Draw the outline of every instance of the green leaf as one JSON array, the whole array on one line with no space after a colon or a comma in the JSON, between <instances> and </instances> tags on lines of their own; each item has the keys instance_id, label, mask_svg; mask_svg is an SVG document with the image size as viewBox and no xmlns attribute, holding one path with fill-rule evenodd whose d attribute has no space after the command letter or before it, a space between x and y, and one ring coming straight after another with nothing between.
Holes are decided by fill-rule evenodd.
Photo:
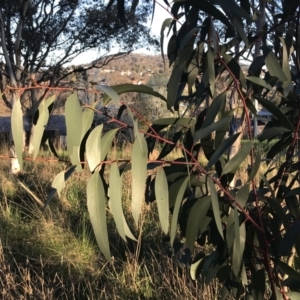
<instances>
[{"instance_id":1,"label":"green leaf","mask_svg":"<svg viewBox=\"0 0 300 300\"><path fill-rule=\"evenodd\" d=\"M192 118L163 118L154 121L153 124L158 125L179 125L187 127L189 127L196 124L196 119Z\"/></svg>"},{"instance_id":2,"label":"green leaf","mask_svg":"<svg viewBox=\"0 0 300 300\"><path fill-rule=\"evenodd\" d=\"M266 140L266 139L269 140L276 136L281 135L281 134L286 132L290 132L292 130L282 127L273 127L271 128L266 130L261 133L258 137L258 139L260 142Z\"/></svg>"},{"instance_id":3,"label":"green leaf","mask_svg":"<svg viewBox=\"0 0 300 300\"><path fill-rule=\"evenodd\" d=\"M263 54L265 58L265 63L269 72L271 76L277 77L282 82L287 80L287 78L282 69L274 53L266 46L263 47Z\"/></svg>"},{"instance_id":4,"label":"green leaf","mask_svg":"<svg viewBox=\"0 0 300 300\"><path fill-rule=\"evenodd\" d=\"M101 137L103 128L103 124L101 124L92 130L92 131L89 135L86 142L86 158L91 172L94 172L95 168L101 163Z\"/></svg>"},{"instance_id":5,"label":"green leaf","mask_svg":"<svg viewBox=\"0 0 300 300\"><path fill-rule=\"evenodd\" d=\"M23 159L22 155L23 149L23 136L24 130L23 119L23 115L20 101L21 100L17 99L14 104L12 109L11 120L11 126L12 134L15 150L20 167L21 171L23 167Z\"/></svg>"},{"instance_id":6,"label":"green leaf","mask_svg":"<svg viewBox=\"0 0 300 300\"><path fill-rule=\"evenodd\" d=\"M48 195L44 205L43 211L44 211L46 207L54 196L57 193L59 197L61 192L65 187L65 183L67 180L75 170L76 168L76 166L72 166L65 171L59 172L61 173L57 174L52 183L51 189Z\"/></svg>"},{"instance_id":7,"label":"green leaf","mask_svg":"<svg viewBox=\"0 0 300 300\"><path fill-rule=\"evenodd\" d=\"M227 17L218 9L210 3L207 1L188 0L183 3L186 3L193 6L198 8L208 14L219 20L227 26L229 27L233 27L232 26Z\"/></svg>"},{"instance_id":8,"label":"green leaf","mask_svg":"<svg viewBox=\"0 0 300 300\"><path fill-rule=\"evenodd\" d=\"M173 213L171 224L170 235L170 243L172 247L173 245L173 244L177 230L178 218L178 216L181 205L188 181L189 177L184 177L186 178L182 178L178 183L176 197Z\"/></svg>"},{"instance_id":9,"label":"green leaf","mask_svg":"<svg viewBox=\"0 0 300 300\"><path fill-rule=\"evenodd\" d=\"M161 53L164 65L165 67L165 61L163 49L164 37L164 32L166 28L168 28L173 20L173 18L167 18L167 20L166 18L162 24L161 30L160 33L160 37Z\"/></svg>"},{"instance_id":10,"label":"green leaf","mask_svg":"<svg viewBox=\"0 0 300 300\"><path fill-rule=\"evenodd\" d=\"M40 148L41 142L45 128L45 127L47 124L49 118L49 114L48 107L46 106L44 100L39 106L38 110L39 114L39 115L36 126L35 125L32 143L34 151L33 155L33 159L35 159L37 156Z\"/></svg>"},{"instance_id":11,"label":"green leaf","mask_svg":"<svg viewBox=\"0 0 300 300\"><path fill-rule=\"evenodd\" d=\"M82 128L81 135L81 140L82 140L89 129L90 129L93 122L94 116L94 111L92 109L86 108L82 113L82 123L81 130Z\"/></svg>"},{"instance_id":12,"label":"green leaf","mask_svg":"<svg viewBox=\"0 0 300 300\"><path fill-rule=\"evenodd\" d=\"M248 183L238 190L238 191L236 195L235 200L243 207L245 207L247 201L249 196L250 189L250 185Z\"/></svg>"},{"instance_id":13,"label":"green leaf","mask_svg":"<svg viewBox=\"0 0 300 300\"><path fill-rule=\"evenodd\" d=\"M247 76L246 79L251 82L258 85L270 90L272 89L272 86L268 84L265 80L259 77L251 76Z\"/></svg>"},{"instance_id":14,"label":"green leaf","mask_svg":"<svg viewBox=\"0 0 300 300\"><path fill-rule=\"evenodd\" d=\"M195 131L194 136L194 143L207 136L213 132L221 128L227 123L231 120L232 116L230 116L222 119L204 128L202 128L199 130Z\"/></svg>"},{"instance_id":15,"label":"green leaf","mask_svg":"<svg viewBox=\"0 0 300 300\"><path fill-rule=\"evenodd\" d=\"M92 226L98 245L100 250L108 261L111 262L111 258L109 244L107 228L106 213L106 195L105 195L103 183L98 172L94 172L88 181L87 186L87 206Z\"/></svg>"},{"instance_id":16,"label":"green leaf","mask_svg":"<svg viewBox=\"0 0 300 300\"><path fill-rule=\"evenodd\" d=\"M289 120L276 105L269 100L263 98L257 97L258 102L271 113L273 114L275 118L279 120L284 127L293 131L293 126L290 122Z\"/></svg>"},{"instance_id":17,"label":"green leaf","mask_svg":"<svg viewBox=\"0 0 300 300\"><path fill-rule=\"evenodd\" d=\"M122 181L117 163L113 163L111 166L109 174L109 195L110 201L109 199L110 206L118 232L123 240L126 242L125 230L124 227L123 219L122 198Z\"/></svg>"},{"instance_id":18,"label":"green leaf","mask_svg":"<svg viewBox=\"0 0 300 300\"><path fill-rule=\"evenodd\" d=\"M214 57L214 52L210 49L212 48L208 47L207 54L207 59L208 71L209 83L209 87L211 92L211 96L214 97L215 91L215 74Z\"/></svg>"},{"instance_id":19,"label":"green leaf","mask_svg":"<svg viewBox=\"0 0 300 300\"><path fill-rule=\"evenodd\" d=\"M276 264L277 268L284 274L286 274L291 278L300 282L300 273L295 270L287 264L286 263L279 260L278 260Z\"/></svg>"},{"instance_id":20,"label":"green leaf","mask_svg":"<svg viewBox=\"0 0 300 300\"><path fill-rule=\"evenodd\" d=\"M291 291L286 293L285 293L290 299L291 300L299 300L300 298L300 293L298 292Z\"/></svg>"},{"instance_id":21,"label":"green leaf","mask_svg":"<svg viewBox=\"0 0 300 300\"><path fill-rule=\"evenodd\" d=\"M220 158L234 143L241 133L237 133L233 135L232 135L228 138L215 150L208 163L206 167L206 170L209 170Z\"/></svg>"},{"instance_id":22,"label":"green leaf","mask_svg":"<svg viewBox=\"0 0 300 300\"><path fill-rule=\"evenodd\" d=\"M197 199L197 200L192 207L189 214L187 222L186 233L186 243L190 250L192 251L194 247L195 240L196 240L199 233L204 226L203 225L206 221L207 218L206 215L211 203L211 196L205 196L205 197Z\"/></svg>"},{"instance_id":23,"label":"green leaf","mask_svg":"<svg viewBox=\"0 0 300 300\"><path fill-rule=\"evenodd\" d=\"M259 169L261 161L261 148L259 143L257 146L257 152L256 152L254 164L249 175L247 183L248 181L249 183L252 179L253 180L257 173Z\"/></svg>"},{"instance_id":24,"label":"green leaf","mask_svg":"<svg viewBox=\"0 0 300 300\"><path fill-rule=\"evenodd\" d=\"M125 84L121 84L119 85L111 86L112 89L119 95L130 92L142 93L154 96L160 98L164 101L166 102L167 101L165 97L159 93L153 90L152 88L145 85ZM112 98L110 97L112 96L105 93L103 96L103 104L106 105L107 105Z\"/></svg>"},{"instance_id":25,"label":"green leaf","mask_svg":"<svg viewBox=\"0 0 300 300\"><path fill-rule=\"evenodd\" d=\"M111 87L107 85L97 85L97 87L101 89L110 99L112 99L117 106L120 104L120 97L118 93Z\"/></svg>"},{"instance_id":26,"label":"green leaf","mask_svg":"<svg viewBox=\"0 0 300 300\"><path fill-rule=\"evenodd\" d=\"M160 223L163 231L166 235L168 233L169 221L169 201L168 184L165 172L163 168L159 168L156 175L155 182L155 192L157 204Z\"/></svg>"},{"instance_id":27,"label":"green leaf","mask_svg":"<svg viewBox=\"0 0 300 300\"><path fill-rule=\"evenodd\" d=\"M205 257L205 254L202 252L200 252L197 256L194 261L191 265L190 269L190 273L192 280L196 280L198 277L200 273L199 268L199 266L203 261Z\"/></svg>"},{"instance_id":28,"label":"green leaf","mask_svg":"<svg viewBox=\"0 0 300 300\"><path fill-rule=\"evenodd\" d=\"M235 226L234 224L235 232L235 238L233 247L232 262L232 268L235 275L237 277L239 273L241 268L242 259L244 251L246 234L245 223L243 222L240 226L239 224L239 220L238 213L236 205L235 206L234 212Z\"/></svg>"},{"instance_id":29,"label":"green leaf","mask_svg":"<svg viewBox=\"0 0 300 300\"><path fill-rule=\"evenodd\" d=\"M223 92L213 99L213 100L211 104L208 108L207 110L206 117L203 123L202 128L204 128L212 124L213 123L221 108L223 104L226 99L226 92Z\"/></svg>"},{"instance_id":30,"label":"green leaf","mask_svg":"<svg viewBox=\"0 0 300 300\"><path fill-rule=\"evenodd\" d=\"M112 129L105 133L101 139L100 150L100 161L104 161L104 160L108 153L111 146L111 144L116 134L119 129L120 128L115 128L117 129Z\"/></svg>"},{"instance_id":31,"label":"green leaf","mask_svg":"<svg viewBox=\"0 0 300 300\"><path fill-rule=\"evenodd\" d=\"M285 41L283 37L279 37L280 40L282 44L282 69L286 77L286 79L287 80L283 81L283 87L284 95L286 98L289 92L289 88L291 85L291 75L289 61L289 52L286 46L286 45Z\"/></svg>"},{"instance_id":32,"label":"green leaf","mask_svg":"<svg viewBox=\"0 0 300 300\"><path fill-rule=\"evenodd\" d=\"M237 31L238 34L245 44L246 48L250 47L249 46L249 42L246 34L244 30L244 28L241 24L236 17L233 17L232 22L234 26Z\"/></svg>"},{"instance_id":33,"label":"green leaf","mask_svg":"<svg viewBox=\"0 0 300 300\"><path fill-rule=\"evenodd\" d=\"M72 93L67 99L65 105L65 118L67 134L67 150L69 154L72 164L80 166L79 149L80 144L81 140L82 124L82 109L78 98L77 93Z\"/></svg>"},{"instance_id":34,"label":"green leaf","mask_svg":"<svg viewBox=\"0 0 300 300\"><path fill-rule=\"evenodd\" d=\"M208 181L210 189L212 204L213 211L214 217L215 223L216 221L217 228L220 234L224 241L223 228L221 220L220 215L219 201L216 189L214 183L210 177L208 177Z\"/></svg>"},{"instance_id":35,"label":"green leaf","mask_svg":"<svg viewBox=\"0 0 300 300\"><path fill-rule=\"evenodd\" d=\"M253 143L253 141L250 141L244 144L244 145L240 150L231 160L227 162L223 169L222 174L223 175L229 173L234 173L245 159L248 155L252 147Z\"/></svg>"},{"instance_id":36,"label":"green leaf","mask_svg":"<svg viewBox=\"0 0 300 300\"><path fill-rule=\"evenodd\" d=\"M138 222L142 204L144 197L144 193L147 174L147 161L148 153L147 144L143 134L140 133L140 141L136 138L133 145L131 162L132 164L132 202L131 204L133 217L137 226L138 226Z\"/></svg>"}]
</instances>

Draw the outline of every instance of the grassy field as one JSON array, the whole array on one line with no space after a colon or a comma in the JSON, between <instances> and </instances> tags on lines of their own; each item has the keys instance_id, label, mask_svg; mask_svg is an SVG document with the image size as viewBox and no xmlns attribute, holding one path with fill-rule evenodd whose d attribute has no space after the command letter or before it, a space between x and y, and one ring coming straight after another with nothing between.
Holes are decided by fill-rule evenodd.
<instances>
[{"instance_id":1,"label":"grassy field","mask_svg":"<svg viewBox=\"0 0 300 300\"><path fill-rule=\"evenodd\" d=\"M54 176L65 167L56 163L26 162L24 168L24 173L17 178L9 175L9 160L0 160L0 299L172 299L210 299L215 292L216 284L209 286L202 286L190 279L189 268L180 264L178 259L170 254L169 244L163 242L163 234L159 227L158 217L155 203L145 206L142 218L142 236L140 231L134 230L133 220L128 216L129 222L132 226L135 236L139 237L139 243L124 243L117 233L113 219L108 216L108 227L114 264L108 264L98 250L92 231L87 212L85 191L87 172L78 173L71 177L60 198L55 197L47 210L43 213L37 201L45 201ZM124 191L124 209L128 211L129 203L129 191ZM125 178L125 184L130 184L129 178Z\"/></svg>"},{"instance_id":2,"label":"grassy field","mask_svg":"<svg viewBox=\"0 0 300 300\"><path fill-rule=\"evenodd\" d=\"M86 171L72 175L60 197L54 198L43 214L39 203L45 202L54 176L66 167L63 163L52 162L26 161L23 173L16 177L9 175L9 160L1 159L0 165L0 299L7 299L198 299L214 299L219 287L215 280L208 286L202 284L198 281L192 281L189 274L189 264L183 265L178 256L172 255L167 242L163 242L164 236L159 226L156 204L144 205L140 230L136 229L130 213L130 175L126 173L122 183L129 188L123 191L123 206L128 221L135 235L138 239L138 243L132 242L126 244L118 235L113 219L108 211L108 226L111 252L113 256L113 264L108 264L99 251L94 238L86 206L86 181L90 173ZM115 150L110 153L111 159L130 157L130 149L123 149L121 153ZM179 156L180 152L174 152L166 159L172 159ZM208 161L200 156L201 164L205 165ZM244 182L243 171L239 178ZM247 169L247 162L240 169ZM264 171L263 163L260 170Z\"/></svg>"}]
</instances>

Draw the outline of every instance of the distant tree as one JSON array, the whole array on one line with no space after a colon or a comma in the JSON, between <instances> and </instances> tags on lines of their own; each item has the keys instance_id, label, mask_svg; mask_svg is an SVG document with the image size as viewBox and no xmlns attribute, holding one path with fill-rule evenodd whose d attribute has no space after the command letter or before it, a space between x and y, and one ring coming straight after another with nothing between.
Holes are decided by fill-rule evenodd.
<instances>
[{"instance_id":1,"label":"distant tree","mask_svg":"<svg viewBox=\"0 0 300 300\"><path fill-rule=\"evenodd\" d=\"M8 107L13 108L15 102L20 100L21 104L29 116L33 117L47 90L40 92L32 87L42 84L49 86L58 86L61 81L71 74L84 71L92 67L101 67L111 60L142 46L153 45L155 41L149 34L149 30L145 25L151 10L150 3L144 2L135 10L129 2L125 5L123 13L130 16L130 23L126 27L118 17L117 4L112 5L109 10L99 1L74 0L24 0L20 1L14 0L3 0L0 4L0 56L4 65L0 70L0 87L3 101ZM66 64L71 62L73 58L89 50L98 50L102 53L108 53L116 47L119 54L99 58L87 67L80 67L65 68ZM20 94L17 89L28 87L33 88Z\"/></svg>"}]
</instances>

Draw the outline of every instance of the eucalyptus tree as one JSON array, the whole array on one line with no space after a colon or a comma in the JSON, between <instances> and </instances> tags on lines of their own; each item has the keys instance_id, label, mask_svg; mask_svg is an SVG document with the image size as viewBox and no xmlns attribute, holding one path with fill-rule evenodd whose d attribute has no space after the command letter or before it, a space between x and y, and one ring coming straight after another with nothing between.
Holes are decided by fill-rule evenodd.
<instances>
[{"instance_id":1,"label":"eucalyptus tree","mask_svg":"<svg viewBox=\"0 0 300 300\"><path fill-rule=\"evenodd\" d=\"M103 124L89 131L93 111L89 108L82 109L76 93L72 94L66 101L66 113L68 136L67 142L72 166L55 177L47 202L64 187L65 181L73 172L81 170L84 151L91 174L87 184L87 206L97 242L106 259L111 262L110 248L106 220L106 208L113 215L119 235L126 241L135 237L125 218L122 207L123 174L131 171L132 185L132 214L136 227L140 226L140 217L143 198L148 202L156 201L162 230L167 236L174 253L178 250L178 243L191 256L184 262L189 264L192 278L208 285L216 277L219 284L218 296L223 300L229 296L239 299L299 299L300 214L299 197L299 157L298 147L300 120L300 95L299 91L300 55L299 25L300 21L299 1L283 0L282 5L266 14L274 23L267 22L261 31L256 32L257 8L256 2L243 0L238 3L232 0L223 1L219 0L207 1L186 0L174 2L170 9L173 16L163 22L162 33L167 29L172 35L168 45L169 64L172 68L165 97L146 86L121 85L102 88L106 91L103 100L104 106L112 100L121 107L117 116L110 119L118 126L103 135ZM177 116L155 120L150 124L132 107L121 102L120 95L127 92L139 92L153 95L165 101L170 111L176 113L182 100L188 101L195 112L190 116ZM235 112L226 102L232 91L236 91L241 103L239 109L245 117L247 132L247 140L233 157L228 160L227 151L243 133L239 132L229 136L232 117ZM109 149L116 133L121 130L133 130L135 139L132 148L131 159L111 162ZM250 114L256 115L255 100L272 113L272 118L258 138L258 142L253 139ZM165 157L175 148L181 150L183 156L171 161ZM242 184L233 188L230 184L236 174L243 175ZM120 122L120 116L126 111L132 120L131 125ZM45 115L41 106L38 122L39 133L43 130L42 121ZM122 8L124 2L117 0L121 22L126 22ZM173 136L170 140L163 137L161 130L172 130ZM155 148L161 149L156 160L148 159ZM241 66L242 60L248 60L250 64L245 75ZM261 54L255 57L252 51L259 41ZM199 113L198 107L208 99L208 107ZM216 88L217 82L221 79L226 83L222 90ZM225 35L222 39L216 26L221 23ZM208 162L205 166L197 159L203 154ZM189 96L183 96L183 89L187 84L189 91ZM103 176L107 168L110 176ZM264 145L270 143L268 149L264 149Z\"/></svg>"},{"instance_id":2,"label":"eucalyptus tree","mask_svg":"<svg viewBox=\"0 0 300 300\"><path fill-rule=\"evenodd\" d=\"M154 44L155 40L149 35L149 30L145 25L149 16L149 5L145 2L136 10L128 3L124 8L123 12L131 16L131 21L126 28L118 18L117 5L113 5L108 11L102 2L95 1L77 0L73 1L63 0L56 1L36 0L9 1L5 0L0 2L0 55L2 62L0 84L2 99L7 107L12 108L19 98L20 102L15 105L21 105L26 114L33 118L39 105L48 91L45 86L58 86L61 81L73 73L82 72L89 68L96 67L100 68L111 60L142 46ZM95 50L102 54L87 66L78 66L66 68L65 64L70 64L74 58L89 50ZM112 50L118 54L106 56ZM39 89L39 85L43 85L43 90ZM21 88L22 93L17 92Z\"/></svg>"}]
</instances>

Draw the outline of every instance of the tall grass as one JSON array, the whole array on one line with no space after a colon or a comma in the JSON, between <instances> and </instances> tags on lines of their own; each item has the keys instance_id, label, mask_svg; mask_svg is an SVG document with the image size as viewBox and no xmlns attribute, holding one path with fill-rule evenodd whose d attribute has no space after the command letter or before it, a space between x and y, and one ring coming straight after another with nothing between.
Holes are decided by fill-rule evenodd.
<instances>
[{"instance_id":1,"label":"tall grass","mask_svg":"<svg viewBox=\"0 0 300 300\"><path fill-rule=\"evenodd\" d=\"M99 251L94 238L86 207L85 183L88 176L87 172L78 173L70 178L60 198L55 197L44 214L35 198L45 202L53 177L65 166L52 163L34 162L25 162L24 173L17 178L8 175L9 169L9 161L0 161L0 299L171 299L209 299L206 295L213 295L217 286L215 282L209 286L202 285L190 279L188 266L181 265L176 257L171 254L168 244L163 242L163 234L159 227L158 217L155 203L145 206L142 218L142 227L143 235L135 228L130 213L130 194L128 190L124 190L123 201L127 219L135 235L139 239L138 243L131 241L127 244L119 237L113 220L108 212L108 224L111 250L113 257L113 264L108 264ZM130 186L130 178L128 174L124 178L124 186ZM31 191L31 195L24 187L20 186L20 182ZM117 151L111 154L117 157L121 154Z\"/></svg>"}]
</instances>

